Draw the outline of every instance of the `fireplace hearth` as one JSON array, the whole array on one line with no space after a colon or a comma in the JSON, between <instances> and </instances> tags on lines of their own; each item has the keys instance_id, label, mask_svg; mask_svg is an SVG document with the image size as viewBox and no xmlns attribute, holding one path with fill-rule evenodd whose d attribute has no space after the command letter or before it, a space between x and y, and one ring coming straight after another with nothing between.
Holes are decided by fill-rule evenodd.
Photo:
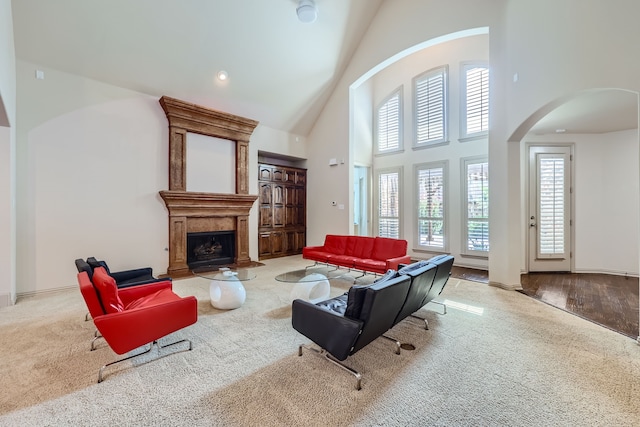
<instances>
[{"instance_id":1,"label":"fireplace hearth","mask_svg":"<svg viewBox=\"0 0 640 427\"><path fill-rule=\"evenodd\" d=\"M212 265L218 266L234 263L235 247L235 232L231 231L224 231L220 232L209 232L187 233L187 264L191 270L202 267Z\"/></svg>"}]
</instances>

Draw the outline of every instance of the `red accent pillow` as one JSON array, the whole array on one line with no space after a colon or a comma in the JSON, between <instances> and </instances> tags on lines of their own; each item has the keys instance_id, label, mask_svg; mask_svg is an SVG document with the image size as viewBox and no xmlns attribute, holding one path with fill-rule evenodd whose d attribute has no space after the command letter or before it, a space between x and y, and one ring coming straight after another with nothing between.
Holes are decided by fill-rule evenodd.
<instances>
[{"instance_id":1,"label":"red accent pillow","mask_svg":"<svg viewBox=\"0 0 640 427\"><path fill-rule=\"evenodd\" d=\"M108 275L104 267L99 267L94 270L92 280L98 292L106 313L114 313L124 311L124 306L118 295L118 291L115 280L114 278Z\"/></svg>"}]
</instances>

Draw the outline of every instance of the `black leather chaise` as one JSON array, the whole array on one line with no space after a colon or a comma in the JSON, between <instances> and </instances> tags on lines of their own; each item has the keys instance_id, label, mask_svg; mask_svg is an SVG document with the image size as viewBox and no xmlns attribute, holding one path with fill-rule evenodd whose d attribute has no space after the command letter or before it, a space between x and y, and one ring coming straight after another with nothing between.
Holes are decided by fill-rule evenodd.
<instances>
[{"instance_id":1,"label":"black leather chaise","mask_svg":"<svg viewBox=\"0 0 640 427\"><path fill-rule=\"evenodd\" d=\"M297 299L292 302L292 327L313 341L320 349L304 344L300 344L298 353L301 357L303 347L325 356L328 360L356 377L356 390L361 388L361 374L341 362L381 336L391 328L406 299L411 281L410 277L406 275L397 276L397 271L389 270L385 275L370 285L354 286L346 293L340 296L314 304Z\"/></svg>"}]
</instances>

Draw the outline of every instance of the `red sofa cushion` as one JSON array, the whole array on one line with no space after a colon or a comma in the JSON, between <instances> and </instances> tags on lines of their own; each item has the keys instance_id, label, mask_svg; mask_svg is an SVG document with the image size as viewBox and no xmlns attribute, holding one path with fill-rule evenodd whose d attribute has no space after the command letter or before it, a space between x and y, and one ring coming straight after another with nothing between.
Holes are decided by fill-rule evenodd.
<instances>
[{"instance_id":1,"label":"red sofa cushion","mask_svg":"<svg viewBox=\"0 0 640 427\"><path fill-rule=\"evenodd\" d=\"M116 284L115 279L107 273L104 267L99 267L94 269L92 280L100 296L101 301L106 313L116 313L124 310L124 306L118 295L118 290Z\"/></svg>"},{"instance_id":2,"label":"red sofa cushion","mask_svg":"<svg viewBox=\"0 0 640 427\"><path fill-rule=\"evenodd\" d=\"M346 267L354 267L357 258L349 255L337 255L329 254L327 258L328 263Z\"/></svg>"},{"instance_id":3,"label":"red sofa cushion","mask_svg":"<svg viewBox=\"0 0 640 427\"><path fill-rule=\"evenodd\" d=\"M370 258L377 260L385 260L405 256L407 248L407 241L405 240L396 239L380 237L375 237L373 248Z\"/></svg>"},{"instance_id":4,"label":"red sofa cushion","mask_svg":"<svg viewBox=\"0 0 640 427\"><path fill-rule=\"evenodd\" d=\"M366 259L371 257L375 239L371 237L359 236L352 236L354 241L353 252L348 254L357 258Z\"/></svg>"},{"instance_id":5,"label":"red sofa cushion","mask_svg":"<svg viewBox=\"0 0 640 427\"><path fill-rule=\"evenodd\" d=\"M312 247L303 247L303 258L312 260L320 262L327 262L328 257L330 254L324 251L324 247L320 246L316 246Z\"/></svg>"},{"instance_id":6,"label":"red sofa cushion","mask_svg":"<svg viewBox=\"0 0 640 427\"><path fill-rule=\"evenodd\" d=\"M387 265L386 261L370 259L358 259L355 263L355 268L367 271L379 273L385 273L387 270Z\"/></svg>"},{"instance_id":7,"label":"red sofa cushion","mask_svg":"<svg viewBox=\"0 0 640 427\"><path fill-rule=\"evenodd\" d=\"M326 235L325 239L324 248L325 251L338 255L344 255L346 248L347 244L347 240L346 236L334 235Z\"/></svg>"}]
</instances>

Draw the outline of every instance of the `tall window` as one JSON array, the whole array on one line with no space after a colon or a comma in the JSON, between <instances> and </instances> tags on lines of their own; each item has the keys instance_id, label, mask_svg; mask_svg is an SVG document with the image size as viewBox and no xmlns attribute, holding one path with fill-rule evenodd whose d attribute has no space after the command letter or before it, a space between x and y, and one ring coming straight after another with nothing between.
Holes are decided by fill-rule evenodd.
<instances>
[{"instance_id":1,"label":"tall window","mask_svg":"<svg viewBox=\"0 0 640 427\"><path fill-rule=\"evenodd\" d=\"M442 67L425 73L414 78L415 138L415 146L421 146L441 143L446 141L447 135L447 130L446 121L447 117L446 104L446 95L447 67Z\"/></svg>"},{"instance_id":2,"label":"tall window","mask_svg":"<svg viewBox=\"0 0 640 427\"><path fill-rule=\"evenodd\" d=\"M462 68L462 73L463 79L462 83L463 87L462 93L464 98L461 104L463 109L461 116L461 138L481 136L488 132L489 120L489 70L486 65L472 64L465 64Z\"/></svg>"},{"instance_id":3,"label":"tall window","mask_svg":"<svg viewBox=\"0 0 640 427\"><path fill-rule=\"evenodd\" d=\"M393 170L383 171L379 172L377 181L378 185L378 233L379 237L400 238L400 183L400 169Z\"/></svg>"},{"instance_id":4,"label":"tall window","mask_svg":"<svg viewBox=\"0 0 640 427\"><path fill-rule=\"evenodd\" d=\"M442 250L446 250L445 203L445 177L447 166L447 162L439 162L416 166L415 173L416 185L417 191L418 211L417 215L418 243L420 247Z\"/></svg>"},{"instance_id":5,"label":"tall window","mask_svg":"<svg viewBox=\"0 0 640 427\"><path fill-rule=\"evenodd\" d=\"M375 133L377 153L380 154L402 150L401 134L402 100L401 92L401 88L399 88L381 103L377 109L376 118Z\"/></svg>"},{"instance_id":6,"label":"tall window","mask_svg":"<svg viewBox=\"0 0 640 427\"><path fill-rule=\"evenodd\" d=\"M466 253L475 253L485 255L489 250L489 184L488 163L486 158L463 159L463 181L465 184L466 204L466 214L464 220L465 222L463 227L466 243L463 249Z\"/></svg>"}]
</instances>

